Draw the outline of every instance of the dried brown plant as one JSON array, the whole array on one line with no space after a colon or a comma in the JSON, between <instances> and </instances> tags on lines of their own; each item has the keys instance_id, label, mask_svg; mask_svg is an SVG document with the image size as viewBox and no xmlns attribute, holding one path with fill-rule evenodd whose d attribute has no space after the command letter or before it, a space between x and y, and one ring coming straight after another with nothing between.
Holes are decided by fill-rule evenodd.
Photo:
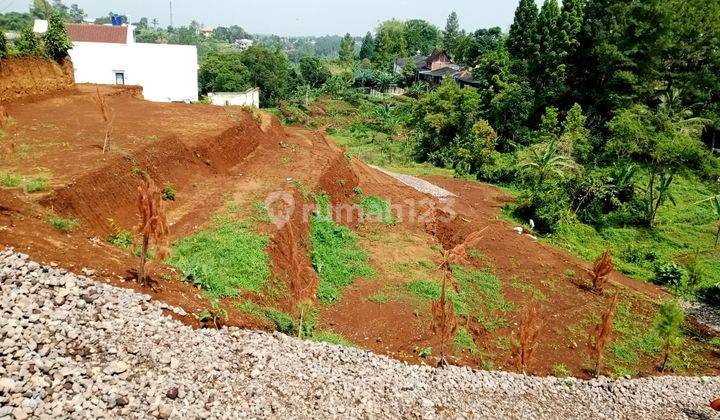
<instances>
[{"instance_id":1,"label":"dried brown plant","mask_svg":"<svg viewBox=\"0 0 720 420\"><path fill-rule=\"evenodd\" d=\"M595 340L590 342L590 348L594 354L595 358L595 376L599 376L602 366L605 350L612 338L613 326L613 320L619 300L619 294L616 293L610 303L608 307L602 316L601 322L596 327L593 336Z\"/></svg>"},{"instance_id":2,"label":"dried brown plant","mask_svg":"<svg viewBox=\"0 0 720 420\"><path fill-rule=\"evenodd\" d=\"M169 231L163 207L162 193L160 189L149 176L143 173L142 176L142 182L138 189L139 194L138 201L138 208L140 215L140 223L135 229L142 239L140 261L138 276L138 282L144 286L153 287L153 283L149 276L152 270L152 264L148 264L148 253L151 246L155 248L155 257L152 263L156 263L163 260L170 255L170 250L168 244L168 237Z\"/></svg>"},{"instance_id":3,"label":"dried brown plant","mask_svg":"<svg viewBox=\"0 0 720 420\"><path fill-rule=\"evenodd\" d=\"M515 340L512 344L513 348L513 354L518 370L525 372L531 358L538 343L538 339L539 333L542 327L543 323L540 317L540 303L534 299L531 304L527 305L522 312L519 329Z\"/></svg>"},{"instance_id":4,"label":"dried brown plant","mask_svg":"<svg viewBox=\"0 0 720 420\"><path fill-rule=\"evenodd\" d=\"M433 333L440 335L441 342L440 347L440 359L438 363L438 367L444 367L448 366L445 352L445 348L448 341L452 339L457 330L458 325L454 309L454 303L452 299L448 300L447 291L448 284L450 284L456 292L460 291L459 285L452 276L452 266L455 264L469 264L467 253L467 249L476 246L482 239L482 234L486 227L467 236L465 241L448 251L444 251L443 256L443 261L440 267L443 273L441 288L441 294L439 300L431 302L431 311L433 320L432 327Z\"/></svg>"},{"instance_id":5,"label":"dried brown plant","mask_svg":"<svg viewBox=\"0 0 720 420\"><path fill-rule=\"evenodd\" d=\"M611 251L607 250L600 256L596 260L593 267L592 278L592 290L596 293L602 293L604 289L609 281L609 275L615 268L612 260Z\"/></svg>"},{"instance_id":6,"label":"dried brown plant","mask_svg":"<svg viewBox=\"0 0 720 420\"><path fill-rule=\"evenodd\" d=\"M105 124L105 136L103 146L103 155L109 150L110 144L110 138L113 130L114 114L111 108L108 106L104 96L103 97L97 87L95 101L99 109Z\"/></svg>"}]
</instances>

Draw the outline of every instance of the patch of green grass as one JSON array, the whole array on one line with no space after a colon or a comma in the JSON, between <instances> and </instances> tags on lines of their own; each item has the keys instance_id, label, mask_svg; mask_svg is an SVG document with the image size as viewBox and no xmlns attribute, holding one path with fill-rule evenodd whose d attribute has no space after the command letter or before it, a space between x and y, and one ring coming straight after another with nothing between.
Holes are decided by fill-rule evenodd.
<instances>
[{"instance_id":1,"label":"patch of green grass","mask_svg":"<svg viewBox=\"0 0 720 420\"><path fill-rule=\"evenodd\" d=\"M368 297L368 300L374 303L381 304L387 304L389 300L387 295L379 292Z\"/></svg>"},{"instance_id":2,"label":"patch of green grass","mask_svg":"<svg viewBox=\"0 0 720 420\"><path fill-rule=\"evenodd\" d=\"M340 345L348 347L356 347L356 345L351 341L339 334L331 331L322 331L314 334L310 339L312 341L322 342L331 344Z\"/></svg>"},{"instance_id":3,"label":"patch of green grass","mask_svg":"<svg viewBox=\"0 0 720 420\"><path fill-rule=\"evenodd\" d=\"M66 219L58 217L52 217L48 222L50 225L62 233L66 234L71 232L78 228L79 224L78 220L73 218L74 219Z\"/></svg>"},{"instance_id":4,"label":"patch of green grass","mask_svg":"<svg viewBox=\"0 0 720 420\"><path fill-rule=\"evenodd\" d=\"M329 204L327 196L320 195L316 197L318 209L312 218L310 239L312 246L310 253L310 258L315 269L318 273L320 280L317 296L323 302L329 304L340 300L342 289L351 284L357 277L371 277L376 273L368 263L368 254L357 245L358 237L348 229L335 223L329 216Z\"/></svg>"},{"instance_id":5,"label":"patch of green grass","mask_svg":"<svg viewBox=\"0 0 720 420\"><path fill-rule=\"evenodd\" d=\"M500 350L502 350L508 352L511 350L512 346L512 340L510 337L506 336L502 336L497 338L496 347Z\"/></svg>"},{"instance_id":6,"label":"patch of green grass","mask_svg":"<svg viewBox=\"0 0 720 420\"><path fill-rule=\"evenodd\" d=\"M263 307L253 302L247 301L236 305L236 309L241 312L249 314L261 319L269 321L273 323L278 331L285 334L294 336L297 335L297 322L288 314L277 309L269 307Z\"/></svg>"},{"instance_id":7,"label":"patch of green grass","mask_svg":"<svg viewBox=\"0 0 720 420\"><path fill-rule=\"evenodd\" d=\"M554 365L553 370L553 374L557 377L568 377L572 376L572 371L565 365L561 363L559 364Z\"/></svg>"},{"instance_id":8,"label":"patch of green grass","mask_svg":"<svg viewBox=\"0 0 720 420\"><path fill-rule=\"evenodd\" d=\"M419 350L418 355L419 357L423 358L427 358L431 356L432 354L432 348L430 347L424 347L423 349Z\"/></svg>"},{"instance_id":9,"label":"patch of green grass","mask_svg":"<svg viewBox=\"0 0 720 420\"><path fill-rule=\"evenodd\" d=\"M269 224L273 222L270 216L269 209L267 204L258 199L254 201L252 206L253 212L252 220L257 223L262 224Z\"/></svg>"},{"instance_id":10,"label":"patch of green grass","mask_svg":"<svg viewBox=\"0 0 720 420\"><path fill-rule=\"evenodd\" d=\"M571 269L567 269L564 271L564 275L569 278L573 279L577 277L577 275L575 271Z\"/></svg>"},{"instance_id":11,"label":"patch of green grass","mask_svg":"<svg viewBox=\"0 0 720 420\"><path fill-rule=\"evenodd\" d=\"M613 259L618 270L636 279L647 281L654 279L654 266L666 262L683 263L698 253L699 262L707 267L700 282L702 286L720 283L720 270L708 269L712 267L717 268L720 260L720 248L713 246L717 229L717 217L708 203L701 204L697 203L717 193L706 184L691 175L676 176L671 188L676 206L669 200L659 208L655 228L627 226L612 224L596 228L582 223L574 219L561 221L556 232L546 240L556 245L564 247L585 260L592 261L608 247L613 251ZM636 182L641 185L646 181L642 175Z\"/></svg>"},{"instance_id":12,"label":"patch of green grass","mask_svg":"<svg viewBox=\"0 0 720 420\"><path fill-rule=\"evenodd\" d=\"M43 192L49 190L49 181L44 177L37 177L31 179L26 182L25 187L26 192L29 193Z\"/></svg>"},{"instance_id":13,"label":"patch of green grass","mask_svg":"<svg viewBox=\"0 0 720 420\"><path fill-rule=\"evenodd\" d=\"M295 186L298 191L305 200L309 199L313 195L311 190L307 187L300 181L294 179L290 179L292 180L288 181L291 185Z\"/></svg>"},{"instance_id":14,"label":"patch of green grass","mask_svg":"<svg viewBox=\"0 0 720 420\"><path fill-rule=\"evenodd\" d=\"M0 185L6 188L16 188L20 186L22 182L22 178L12 173L0 173Z\"/></svg>"},{"instance_id":15,"label":"patch of green grass","mask_svg":"<svg viewBox=\"0 0 720 420\"><path fill-rule=\"evenodd\" d=\"M117 247L123 249L129 249L132 245L134 241L134 234L130 231L122 229L124 230L119 230L113 234L108 238L108 242Z\"/></svg>"},{"instance_id":16,"label":"patch of green grass","mask_svg":"<svg viewBox=\"0 0 720 420\"><path fill-rule=\"evenodd\" d=\"M460 327L457 331L454 340L456 350L460 352L465 351L469 352L471 354L475 354L478 350L473 338L471 334L464 327Z\"/></svg>"},{"instance_id":17,"label":"patch of green grass","mask_svg":"<svg viewBox=\"0 0 720 420\"><path fill-rule=\"evenodd\" d=\"M267 237L250 232L244 224L233 220L217 218L214 227L200 230L193 235L177 241L173 246L173 252L168 264L183 272L186 279L203 288L213 297L217 298L238 295L239 290L258 292L267 284L270 277L269 265L270 261L265 249L268 243Z\"/></svg>"},{"instance_id":18,"label":"patch of green grass","mask_svg":"<svg viewBox=\"0 0 720 420\"><path fill-rule=\"evenodd\" d=\"M364 220L368 220L379 222L386 224L391 224L395 223L395 219L393 217L389 202L374 196L368 195L364 195L359 203L363 210L361 216Z\"/></svg>"}]
</instances>

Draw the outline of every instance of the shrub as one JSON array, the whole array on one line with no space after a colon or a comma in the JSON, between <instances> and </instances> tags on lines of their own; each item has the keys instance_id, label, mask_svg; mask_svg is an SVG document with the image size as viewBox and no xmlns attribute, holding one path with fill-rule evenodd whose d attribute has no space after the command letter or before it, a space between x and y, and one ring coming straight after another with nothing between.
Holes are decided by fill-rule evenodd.
<instances>
[{"instance_id":1,"label":"shrub","mask_svg":"<svg viewBox=\"0 0 720 420\"><path fill-rule=\"evenodd\" d=\"M0 58L4 58L7 56L8 50L8 42L6 37L4 31L0 31Z\"/></svg>"},{"instance_id":2,"label":"shrub","mask_svg":"<svg viewBox=\"0 0 720 420\"><path fill-rule=\"evenodd\" d=\"M216 329L220 329L224 324L224 320L228 320L228 312L223 308L219 306L217 302L213 300L210 308L204 310L198 315L202 328L209 328L213 327Z\"/></svg>"},{"instance_id":3,"label":"shrub","mask_svg":"<svg viewBox=\"0 0 720 420\"><path fill-rule=\"evenodd\" d=\"M61 16L57 13L51 13L48 24L48 29L44 36L45 49L48 56L59 62L66 58L68 56L68 52L72 47L65 24Z\"/></svg>"},{"instance_id":4,"label":"shrub","mask_svg":"<svg viewBox=\"0 0 720 420\"><path fill-rule=\"evenodd\" d=\"M537 230L542 233L553 233L557 227L558 222L569 213L568 198L565 192L560 188L548 188L546 189L541 189L535 192L525 192L520 195L517 200L518 204L513 213L521 219L528 220L533 219Z\"/></svg>"},{"instance_id":5,"label":"shrub","mask_svg":"<svg viewBox=\"0 0 720 420\"><path fill-rule=\"evenodd\" d=\"M0 173L0 185L6 188L15 188L21 185L22 179L18 176L11 173Z\"/></svg>"},{"instance_id":6,"label":"shrub","mask_svg":"<svg viewBox=\"0 0 720 420\"><path fill-rule=\"evenodd\" d=\"M684 282L685 273L682 267L673 262L667 262L655 265L654 269L655 275L653 282L656 284L670 287L674 289L681 289Z\"/></svg>"},{"instance_id":7,"label":"shrub","mask_svg":"<svg viewBox=\"0 0 720 420\"><path fill-rule=\"evenodd\" d=\"M20 55L31 56L42 55L39 42L31 26L27 26L22 29L19 39L15 42L15 46L17 49Z\"/></svg>"},{"instance_id":8,"label":"shrub","mask_svg":"<svg viewBox=\"0 0 720 420\"><path fill-rule=\"evenodd\" d=\"M48 223L53 227L58 230L62 233L65 234L69 233L74 230L80 225L77 219L66 219L55 217L50 219Z\"/></svg>"},{"instance_id":9,"label":"shrub","mask_svg":"<svg viewBox=\"0 0 720 420\"><path fill-rule=\"evenodd\" d=\"M361 217L365 220L369 218L373 221L378 221L387 224L391 224L395 222L395 219L393 218L389 202L374 196L368 195L364 195L360 201L360 205L363 210ZM367 217L372 216L374 217Z\"/></svg>"},{"instance_id":10,"label":"shrub","mask_svg":"<svg viewBox=\"0 0 720 420\"><path fill-rule=\"evenodd\" d=\"M118 230L108 238L108 242L117 247L123 249L129 249L132 245L134 241L134 234L127 230Z\"/></svg>"},{"instance_id":11,"label":"shrub","mask_svg":"<svg viewBox=\"0 0 720 420\"><path fill-rule=\"evenodd\" d=\"M682 328L684 323L685 315L683 310L679 303L675 300L669 300L660 305L655 327L659 336L663 343L663 358L660 371L664 372L668 362L678 348L682 343Z\"/></svg>"},{"instance_id":12,"label":"shrub","mask_svg":"<svg viewBox=\"0 0 720 420\"><path fill-rule=\"evenodd\" d=\"M162 196L163 200L168 201L174 201L176 197L176 191L172 185L168 183L166 183L163 188L162 192Z\"/></svg>"},{"instance_id":13,"label":"shrub","mask_svg":"<svg viewBox=\"0 0 720 420\"><path fill-rule=\"evenodd\" d=\"M30 180L26 183L25 188L26 192L29 193L41 192L46 191L49 187L49 183L47 179L43 177L37 177Z\"/></svg>"},{"instance_id":14,"label":"shrub","mask_svg":"<svg viewBox=\"0 0 720 420\"><path fill-rule=\"evenodd\" d=\"M297 326L295 321L289 314L273 308L267 307L262 307L253 302L247 301L236 305L236 307L239 311L253 315L271 321L275 326L277 331L287 335L297 335Z\"/></svg>"}]
</instances>

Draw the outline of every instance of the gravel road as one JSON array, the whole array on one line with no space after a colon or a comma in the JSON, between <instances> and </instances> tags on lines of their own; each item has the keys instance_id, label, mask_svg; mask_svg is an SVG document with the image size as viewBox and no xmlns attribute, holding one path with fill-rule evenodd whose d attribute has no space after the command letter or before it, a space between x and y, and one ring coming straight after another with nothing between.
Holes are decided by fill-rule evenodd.
<instances>
[{"instance_id":1,"label":"gravel road","mask_svg":"<svg viewBox=\"0 0 720 420\"><path fill-rule=\"evenodd\" d=\"M408 175L395 173L374 165L370 165L372 168L384 173L396 179L402 183L422 193L424 193L437 198L452 197L456 197L456 195L442 188L422 179Z\"/></svg>"},{"instance_id":2,"label":"gravel road","mask_svg":"<svg viewBox=\"0 0 720 420\"><path fill-rule=\"evenodd\" d=\"M507 373L476 372L466 368L435 369L409 365L361 350L297 340L286 336L231 329L194 331L162 313L163 304L129 290L115 288L63 270L42 266L8 250L0 253L0 419L51 418L381 418L679 418L715 418L708 401L720 395L720 379L672 377L613 381L603 378L587 382L572 379L536 378Z\"/></svg>"}]
</instances>

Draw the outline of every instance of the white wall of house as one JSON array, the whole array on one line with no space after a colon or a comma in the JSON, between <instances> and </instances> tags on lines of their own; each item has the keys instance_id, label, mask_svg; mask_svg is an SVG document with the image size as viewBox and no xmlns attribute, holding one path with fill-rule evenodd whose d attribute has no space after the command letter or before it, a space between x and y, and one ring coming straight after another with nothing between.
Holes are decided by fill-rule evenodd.
<instances>
[{"instance_id":1,"label":"white wall of house","mask_svg":"<svg viewBox=\"0 0 720 420\"><path fill-rule=\"evenodd\" d=\"M244 92L222 92L208 93L208 98L211 104L221 106L231 105L234 106L251 106L259 108L260 104L260 88L255 88Z\"/></svg>"},{"instance_id":2,"label":"white wall of house","mask_svg":"<svg viewBox=\"0 0 720 420\"><path fill-rule=\"evenodd\" d=\"M198 101L198 65L197 50L196 46L138 43L120 44L85 42L75 42L70 54L75 70L75 79L77 83L115 84L120 81L117 73L122 73L126 85L142 85L145 99L158 102Z\"/></svg>"}]
</instances>

